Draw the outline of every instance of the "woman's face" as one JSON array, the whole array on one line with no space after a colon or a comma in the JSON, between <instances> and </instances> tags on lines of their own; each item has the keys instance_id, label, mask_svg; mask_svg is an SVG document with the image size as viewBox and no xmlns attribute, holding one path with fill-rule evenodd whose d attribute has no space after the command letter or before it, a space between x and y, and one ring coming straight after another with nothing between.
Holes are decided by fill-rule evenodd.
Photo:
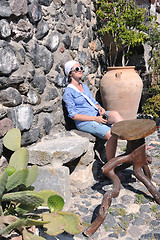
<instances>
[{"instance_id":1,"label":"woman's face","mask_svg":"<svg viewBox=\"0 0 160 240\"><path fill-rule=\"evenodd\" d=\"M77 64L74 64L71 70L71 75L70 73L71 77L73 77L74 79L78 79L82 77L82 69L80 68L82 68L79 63L75 63Z\"/></svg>"}]
</instances>

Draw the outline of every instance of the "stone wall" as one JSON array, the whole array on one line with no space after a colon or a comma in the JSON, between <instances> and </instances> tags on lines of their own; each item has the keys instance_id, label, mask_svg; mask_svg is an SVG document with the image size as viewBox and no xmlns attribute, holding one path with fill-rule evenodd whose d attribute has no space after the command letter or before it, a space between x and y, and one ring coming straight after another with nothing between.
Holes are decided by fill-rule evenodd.
<instances>
[{"instance_id":1,"label":"stone wall","mask_svg":"<svg viewBox=\"0 0 160 240\"><path fill-rule=\"evenodd\" d=\"M97 92L100 73L97 68L104 63L102 46L96 35L96 18L93 4L91 0L80 1L60 0L0 0L0 99L1 103L0 108L0 118L4 126L13 127L8 119L12 120L14 126L19 128L22 133L22 145L26 145L34 142L46 135L65 130L65 122L62 103L62 98L64 87L66 86L63 68L64 63L73 58L77 60L84 66L85 70L84 74L85 80L94 94ZM1 138L5 133L1 127Z\"/></svg>"},{"instance_id":2,"label":"stone wall","mask_svg":"<svg viewBox=\"0 0 160 240\"><path fill-rule=\"evenodd\" d=\"M16 127L20 129L22 133L22 145L29 145L46 135L65 130L65 121L62 100L63 91L66 85L63 69L64 63L71 59L77 60L84 66L84 80L88 85L94 96L96 95L99 87L99 81L103 73L106 69L105 58L105 48L98 38L97 33L96 16L93 1L89 0L80 1L76 0L0 0L0 103L0 137L1 139L9 128Z\"/></svg>"}]
</instances>

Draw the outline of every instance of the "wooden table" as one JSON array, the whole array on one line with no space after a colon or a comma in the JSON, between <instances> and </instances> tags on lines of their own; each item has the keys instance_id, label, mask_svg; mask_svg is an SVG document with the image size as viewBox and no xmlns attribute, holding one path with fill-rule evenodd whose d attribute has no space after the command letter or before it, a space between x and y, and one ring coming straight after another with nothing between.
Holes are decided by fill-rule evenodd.
<instances>
[{"instance_id":1,"label":"wooden table","mask_svg":"<svg viewBox=\"0 0 160 240\"><path fill-rule=\"evenodd\" d=\"M125 120L114 124L111 130L112 135L116 135L118 139L127 140L127 149L126 154L119 156L113 158L105 164L102 168L103 174L107 175L111 179L113 183L113 190L106 192L103 198L99 212L97 217L91 225L84 232L85 235L89 237L97 230L104 220L108 212L108 209L111 203L112 198L116 198L119 194L120 190L120 182L119 178L116 174L117 171L120 171L132 165L133 165L133 172L136 178L140 180L144 184L155 199L158 204L160 204L160 194L151 181L151 174L149 169L148 164L150 164L152 159L146 154L145 147L145 137L153 133L156 129L156 125L155 121L148 119L136 119L132 120Z\"/></svg>"}]
</instances>

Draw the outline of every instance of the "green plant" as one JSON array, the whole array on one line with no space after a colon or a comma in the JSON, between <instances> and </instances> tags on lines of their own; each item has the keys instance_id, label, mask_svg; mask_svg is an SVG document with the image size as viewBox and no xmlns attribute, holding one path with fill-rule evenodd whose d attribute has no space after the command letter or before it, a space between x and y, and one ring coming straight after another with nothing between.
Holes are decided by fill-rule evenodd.
<instances>
[{"instance_id":1,"label":"green plant","mask_svg":"<svg viewBox=\"0 0 160 240\"><path fill-rule=\"evenodd\" d=\"M159 94L160 93L160 26L156 21L152 21L154 22L150 25L149 32L149 43L152 48L151 55L151 60L149 61L152 75L151 74L152 87L157 87L159 88L155 91L159 90ZM158 93L157 91L156 95ZM157 86L158 84L159 86Z\"/></svg>"},{"instance_id":2,"label":"green plant","mask_svg":"<svg viewBox=\"0 0 160 240\"><path fill-rule=\"evenodd\" d=\"M109 206L108 212L111 213L114 211L114 208L110 207Z\"/></svg>"},{"instance_id":3,"label":"green plant","mask_svg":"<svg viewBox=\"0 0 160 240\"><path fill-rule=\"evenodd\" d=\"M151 22L153 18L152 16L149 16L146 9L138 7L135 2L136 1L130 0L99 0L97 5L97 9L96 13L98 17L100 28L99 33L103 36L107 38L107 43L109 40L109 48L108 52L109 60L109 66L115 66L119 51L122 51L122 64L123 66L128 64L128 58L131 53L131 46L134 47L139 45L147 41L148 37L147 33L148 29L146 22Z\"/></svg>"},{"instance_id":4,"label":"green plant","mask_svg":"<svg viewBox=\"0 0 160 240\"><path fill-rule=\"evenodd\" d=\"M107 224L104 228L107 233L108 231L108 227Z\"/></svg>"},{"instance_id":5,"label":"green plant","mask_svg":"<svg viewBox=\"0 0 160 240\"><path fill-rule=\"evenodd\" d=\"M152 48L151 55L151 60L149 61L150 67L150 84L148 92L148 96L149 96L144 105L142 108L143 113L146 114L150 114L155 118L159 117L160 115L160 27L157 22L153 22L150 27L149 36L149 44L150 44Z\"/></svg>"},{"instance_id":6,"label":"green plant","mask_svg":"<svg viewBox=\"0 0 160 240\"><path fill-rule=\"evenodd\" d=\"M122 150L120 151L124 151L124 152L128 149L125 147L120 149Z\"/></svg>"},{"instance_id":7,"label":"green plant","mask_svg":"<svg viewBox=\"0 0 160 240\"><path fill-rule=\"evenodd\" d=\"M136 203L141 204L143 203L144 198L145 198L143 194L137 194L135 195L136 199Z\"/></svg>"},{"instance_id":8,"label":"green plant","mask_svg":"<svg viewBox=\"0 0 160 240\"><path fill-rule=\"evenodd\" d=\"M157 205L153 205L151 208L151 211L155 214L155 218L160 218L160 212L158 210L158 206Z\"/></svg>"},{"instance_id":9,"label":"green plant","mask_svg":"<svg viewBox=\"0 0 160 240\"><path fill-rule=\"evenodd\" d=\"M121 208L116 208L117 214L121 216L127 215L126 214L126 213L125 209Z\"/></svg>"},{"instance_id":10,"label":"green plant","mask_svg":"<svg viewBox=\"0 0 160 240\"><path fill-rule=\"evenodd\" d=\"M72 234L77 234L81 232L82 228L80 218L75 214L70 213L61 211L64 205L64 201L62 197L58 195L55 191L47 190L36 192L32 186L31 186L36 179L38 174L38 169L37 164L27 169L28 159L28 152L26 148L21 147L21 134L19 129L13 128L7 132L3 139L4 146L13 152L10 159L8 167L4 169L4 170L0 176L0 214L2 223L0 229L0 236L5 236L15 230L22 232L24 240L27 239L32 239L33 236L25 229L34 225L44 225L47 229L48 233L55 236L56 235L63 232L64 230ZM40 206L48 206L50 211L50 212L43 214L37 214L36 209ZM33 239L45 239L37 236L37 237ZM35 214L30 212L34 210Z\"/></svg>"},{"instance_id":11,"label":"green plant","mask_svg":"<svg viewBox=\"0 0 160 240\"><path fill-rule=\"evenodd\" d=\"M160 94L158 94L152 97L147 99L143 107L142 108L144 114L150 114L155 118L160 116Z\"/></svg>"},{"instance_id":12,"label":"green plant","mask_svg":"<svg viewBox=\"0 0 160 240\"><path fill-rule=\"evenodd\" d=\"M157 207L158 206L154 205L151 207L151 211L155 213L156 213L157 209Z\"/></svg>"},{"instance_id":13,"label":"green plant","mask_svg":"<svg viewBox=\"0 0 160 240\"><path fill-rule=\"evenodd\" d=\"M128 224L127 221L126 221L122 219L121 220L121 221L124 225L126 229L128 228Z\"/></svg>"}]
</instances>

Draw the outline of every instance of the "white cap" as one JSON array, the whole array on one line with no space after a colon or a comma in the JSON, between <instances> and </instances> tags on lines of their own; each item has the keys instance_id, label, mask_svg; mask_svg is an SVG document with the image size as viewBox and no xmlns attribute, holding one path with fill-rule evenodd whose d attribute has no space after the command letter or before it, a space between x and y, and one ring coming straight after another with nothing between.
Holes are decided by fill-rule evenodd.
<instances>
[{"instance_id":1,"label":"white cap","mask_svg":"<svg viewBox=\"0 0 160 240\"><path fill-rule=\"evenodd\" d=\"M79 62L72 60L70 61L69 61L66 63L65 64L64 70L65 70L66 77L66 81L68 81L68 76L70 72L72 67L77 63Z\"/></svg>"}]
</instances>

